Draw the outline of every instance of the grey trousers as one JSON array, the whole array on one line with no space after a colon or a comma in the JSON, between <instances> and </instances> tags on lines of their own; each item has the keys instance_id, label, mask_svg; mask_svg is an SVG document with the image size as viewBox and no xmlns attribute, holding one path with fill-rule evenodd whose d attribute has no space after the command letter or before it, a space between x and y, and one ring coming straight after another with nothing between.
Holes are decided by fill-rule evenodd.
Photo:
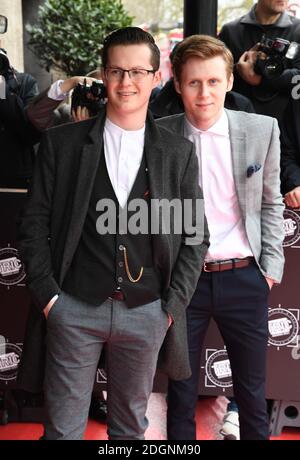
<instances>
[{"instance_id":1,"label":"grey trousers","mask_svg":"<svg viewBox=\"0 0 300 460\"><path fill-rule=\"evenodd\" d=\"M168 327L168 316L162 309L160 300L135 308L128 308L124 302L109 299L99 306L90 305L63 292L49 312L47 323L47 353L45 383L44 387L48 420L45 424L45 439L82 439L86 427L91 396L98 362L104 342L107 344L107 375L108 433L109 439L119 440L126 439L144 439L144 433L149 423L145 415L155 373L158 354Z\"/></svg>"}]
</instances>

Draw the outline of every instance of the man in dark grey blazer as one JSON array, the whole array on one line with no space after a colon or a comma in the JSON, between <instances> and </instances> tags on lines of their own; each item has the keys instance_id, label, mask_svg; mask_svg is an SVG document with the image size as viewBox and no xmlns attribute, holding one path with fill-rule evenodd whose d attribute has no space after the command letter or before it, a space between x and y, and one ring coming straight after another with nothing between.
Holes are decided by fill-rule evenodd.
<instances>
[{"instance_id":1,"label":"man in dark grey blazer","mask_svg":"<svg viewBox=\"0 0 300 460\"><path fill-rule=\"evenodd\" d=\"M208 237L205 231L201 191L198 184L197 160L192 142L156 126L147 109L150 93L159 81L159 51L151 35L137 27L116 30L105 39L102 56L103 78L108 94L107 107L95 118L49 130L44 136L38 156L36 169L19 230L20 252L26 266L28 283L38 310L32 311L24 351L24 361L21 369L24 383L31 371L32 351L41 356L42 343L36 343L46 322L46 364L44 386L48 418L45 424L45 439L79 439L83 437L98 359L105 342L107 347L108 397L108 434L110 439L143 439L148 424L145 414L155 372L159 350L161 354L160 363L172 378L184 378L190 375L186 334L185 310L194 291L208 245ZM164 199L169 204L174 198L178 207L182 205L180 217L184 214L184 200L190 204L187 222L178 230L180 222L171 220L166 210L152 205ZM136 215L136 203L143 209Z\"/></svg>"},{"instance_id":2,"label":"man in dark grey blazer","mask_svg":"<svg viewBox=\"0 0 300 460\"><path fill-rule=\"evenodd\" d=\"M224 110L225 94L231 89L233 81L233 59L231 53L222 42L212 37L196 35L186 39L178 45L173 63L176 89L181 95L185 108L185 113L158 120L158 124L186 137L194 142L199 162L199 182L203 188L205 211L210 234L210 246L205 259L204 270L200 277L195 293L187 310L188 335L192 376L179 382L171 381L169 386L168 403L168 439L196 439L196 429L194 417L197 398L201 349L210 318L214 317L226 344L232 371L234 394L239 407L240 439L268 439L268 420L264 389L267 340L268 294L274 282L279 283L282 276L284 260L282 248L283 234L283 204L280 190L279 163L280 159L279 132L276 120L265 116Z\"/></svg>"}]
</instances>

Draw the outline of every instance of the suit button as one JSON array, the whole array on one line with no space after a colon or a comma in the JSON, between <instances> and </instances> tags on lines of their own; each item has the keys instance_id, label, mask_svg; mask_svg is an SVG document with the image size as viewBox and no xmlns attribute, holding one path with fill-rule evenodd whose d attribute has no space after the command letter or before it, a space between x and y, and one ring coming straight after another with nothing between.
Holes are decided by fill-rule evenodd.
<instances>
[{"instance_id":1,"label":"suit button","mask_svg":"<svg viewBox=\"0 0 300 460\"><path fill-rule=\"evenodd\" d=\"M122 283L123 282L123 278L122 277L118 277L117 279L118 283Z\"/></svg>"},{"instance_id":2,"label":"suit button","mask_svg":"<svg viewBox=\"0 0 300 460\"><path fill-rule=\"evenodd\" d=\"M119 250L122 251L124 250L124 246L123 245L119 245Z\"/></svg>"},{"instance_id":3,"label":"suit button","mask_svg":"<svg viewBox=\"0 0 300 460\"><path fill-rule=\"evenodd\" d=\"M119 267L123 267L124 263L122 262L120 262L118 263Z\"/></svg>"}]
</instances>

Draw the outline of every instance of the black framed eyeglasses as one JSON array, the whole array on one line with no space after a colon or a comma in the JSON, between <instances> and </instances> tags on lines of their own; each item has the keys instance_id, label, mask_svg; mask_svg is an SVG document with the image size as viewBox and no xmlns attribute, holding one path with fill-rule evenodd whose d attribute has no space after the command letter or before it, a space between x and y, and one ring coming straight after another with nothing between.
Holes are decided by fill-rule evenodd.
<instances>
[{"instance_id":1,"label":"black framed eyeglasses","mask_svg":"<svg viewBox=\"0 0 300 460\"><path fill-rule=\"evenodd\" d=\"M114 67L107 67L105 70L105 75L108 81L118 81L116 82L122 81L126 72L128 73L129 77L132 81L137 82L142 80L150 74L155 74L156 70L152 69L151 70L139 68L129 69L125 69Z\"/></svg>"}]
</instances>

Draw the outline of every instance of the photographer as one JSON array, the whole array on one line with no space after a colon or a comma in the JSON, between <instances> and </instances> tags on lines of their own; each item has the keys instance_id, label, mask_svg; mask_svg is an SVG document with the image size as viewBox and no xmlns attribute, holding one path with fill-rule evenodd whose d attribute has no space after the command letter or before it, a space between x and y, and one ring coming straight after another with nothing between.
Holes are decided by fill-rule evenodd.
<instances>
[{"instance_id":1,"label":"photographer","mask_svg":"<svg viewBox=\"0 0 300 460\"><path fill-rule=\"evenodd\" d=\"M19 187L26 188L32 173L34 154L33 145L37 140L37 136L35 131L27 119L25 113L25 107L31 98L38 94L38 88L36 80L30 74L20 73L11 67L6 52L1 47L0 54L0 77L1 81L0 114L0 143L1 147L0 172L0 187Z\"/></svg>"},{"instance_id":2,"label":"photographer","mask_svg":"<svg viewBox=\"0 0 300 460\"><path fill-rule=\"evenodd\" d=\"M73 121L82 121L96 114L100 106L104 104L104 98L105 94L101 94L103 87L102 83L99 83L100 75L100 71L96 70L89 73L86 77L80 76L71 77L65 80L59 80L53 83L49 89L43 92L32 101L27 108L27 114L28 118L38 131L43 131L50 127ZM70 92L75 89L72 99L72 106L66 102Z\"/></svg>"},{"instance_id":3,"label":"photographer","mask_svg":"<svg viewBox=\"0 0 300 460\"><path fill-rule=\"evenodd\" d=\"M300 20L290 16L287 11L288 0L258 0L251 10L244 16L223 26L219 37L229 48L233 54L235 63L235 80L233 89L248 97L252 102L257 113L273 116L280 119L287 105L292 87L292 79L294 75L300 74L300 52L296 53L292 60L285 57L288 46L282 53L278 47L276 52L277 39L284 39L290 42L300 42ZM266 69L266 57L269 52L275 54L277 62L282 62L282 67L273 74ZM259 46L264 36L268 45L275 41L273 50L267 46ZM262 48L264 54L260 53Z\"/></svg>"}]
</instances>

